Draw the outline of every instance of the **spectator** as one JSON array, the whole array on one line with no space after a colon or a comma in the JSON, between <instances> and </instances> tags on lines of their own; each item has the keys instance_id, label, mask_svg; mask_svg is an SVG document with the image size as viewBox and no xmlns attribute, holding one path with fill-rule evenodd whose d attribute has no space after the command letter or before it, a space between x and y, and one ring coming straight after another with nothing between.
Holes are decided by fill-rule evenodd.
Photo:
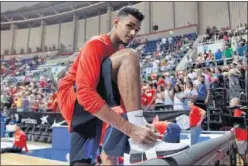
<instances>
[{"instance_id":1,"label":"spectator","mask_svg":"<svg viewBox=\"0 0 248 166\"><path fill-rule=\"evenodd\" d=\"M225 49L225 58L229 59L232 58L233 52L232 48L230 46L226 46Z\"/></svg>"},{"instance_id":2,"label":"spectator","mask_svg":"<svg viewBox=\"0 0 248 166\"><path fill-rule=\"evenodd\" d=\"M193 88L193 83L191 82L187 82L186 84L186 88L184 92L184 100L185 98L184 103L184 110L190 110L190 108L188 106L188 102L189 100L193 100L195 101L198 95L197 91Z\"/></svg>"},{"instance_id":3,"label":"spectator","mask_svg":"<svg viewBox=\"0 0 248 166\"><path fill-rule=\"evenodd\" d=\"M223 59L222 61L223 55L223 53L219 48L215 54L215 60L218 66L219 65L223 65Z\"/></svg>"},{"instance_id":4,"label":"spectator","mask_svg":"<svg viewBox=\"0 0 248 166\"><path fill-rule=\"evenodd\" d=\"M200 83L201 84L195 86L199 88L197 88L198 95L196 99L196 105L205 110L206 110L206 105L207 93L207 89L205 83L204 84L205 77L204 75L200 75L199 77L198 75L198 79Z\"/></svg>"},{"instance_id":5,"label":"spectator","mask_svg":"<svg viewBox=\"0 0 248 166\"><path fill-rule=\"evenodd\" d=\"M183 91L179 85L176 85L174 88L174 99L173 110L180 110L180 111L184 110L183 104L184 100L184 95Z\"/></svg>"}]
</instances>

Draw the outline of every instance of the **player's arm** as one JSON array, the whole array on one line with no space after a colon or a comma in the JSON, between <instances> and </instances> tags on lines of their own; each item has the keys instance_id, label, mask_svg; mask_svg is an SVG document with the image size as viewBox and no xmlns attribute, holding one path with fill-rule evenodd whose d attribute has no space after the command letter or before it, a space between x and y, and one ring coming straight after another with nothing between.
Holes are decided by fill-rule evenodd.
<instances>
[{"instance_id":1,"label":"player's arm","mask_svg":"<svg viewBox=\"0 0 248 166\"><path fill-rule=\"evenodd\" d=\"M200 125L205 118L206 116L206 111L202 109L200 109L200 113L201 117L199 123Z\"/></svg>"},{"instance_id":2,"label":"player's arm","mask_svg":"<svg viewBox=\"0 0 248 166\"><path fill-rule=\"evenodd\" d=\"M29 152L27 146L27 140L26 135L22 135L21 138L22 140L20 141L25 142L25 146L24 147L26 152Z\"/></svg>"},{"instance_id":3,"label":"player's arm","mask_svg":"<svg viewBox=\"0 0 248 166\"><path fill-rule=\"evenodd\" d=\"M100 41L95 40L90 42L85 45L83 49L81 49L79 62L76 76L77 94L77 99L80 105L84 106L84 109L97 117L103 121L115 127L129 136L129 129L131 126L131 124L109 108L104 100L100 96L97 92L97 87L99 80L101 68L101 64L105 57L103 56L107 50L105 44Z\"/></svg>"}]
</instances>

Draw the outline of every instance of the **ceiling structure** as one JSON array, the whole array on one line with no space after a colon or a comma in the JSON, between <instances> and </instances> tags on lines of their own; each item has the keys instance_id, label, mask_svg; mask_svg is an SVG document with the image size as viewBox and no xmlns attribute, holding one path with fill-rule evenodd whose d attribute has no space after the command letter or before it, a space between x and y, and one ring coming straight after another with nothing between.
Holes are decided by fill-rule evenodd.
<instances>
[{"instance_id":1,"label":"ceiling structure","mask_svg":"<svg viewBox=\"0 0 248 166\"><path fill-rule=\"evenodd\" d=\"M91 1L93 2L85 1L78 1L74 2L66 1L68 2L62 1L52 1L48 2L19 2L15 5L12 4L16 2L1 2L1 9L5 8L4 10L1 10L1 29L10 27L10 24L15 24L19 27L25 28L29 23L33 26L39 25L41 20L44 20L48 24L54 24L59 22L57 21L66 22L72 20L74 14L76 14L79 18L84 17L90 17L95 15L102 14L107 12L107 7L110 6L115 10L123 6L124 5L128 5L137 3L139 2L123 1ZM12 7L6 8L11 5L13 5ZM27 6L25 5L30 4ZM25 27L22 26L25 25Z\"/></svg>"}]
</instances>

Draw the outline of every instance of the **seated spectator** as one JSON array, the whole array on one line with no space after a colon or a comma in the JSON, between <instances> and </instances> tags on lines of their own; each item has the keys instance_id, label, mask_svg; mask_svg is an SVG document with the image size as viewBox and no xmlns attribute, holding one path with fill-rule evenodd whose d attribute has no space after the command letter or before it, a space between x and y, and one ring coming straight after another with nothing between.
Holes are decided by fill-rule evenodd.
<instances>
[{"instance_id":1,"label":"seated spectator","mask_svg":"<svg viewBox=\"0 0 248 166\"><path fill-rule=\"evenodd\" d=\"M224 85L223 86L224 81L224 77L223 77L221 68L217 67L219 68L215 68L215 69L212 80L212 87L213 89L223 87Z\"/></svg>"},{"instance_id":2,"label":"seated spectator","mask_svg":"<svg viewBox=\"0 0 248 166\"><path fill-rule=\"evenodd\" d=\"M203 53L199 53L197 58L196 61L196 68L202 67L202 63L203 64L205 60L203 55L201 54Z\"/></svg>"}]
</instances>

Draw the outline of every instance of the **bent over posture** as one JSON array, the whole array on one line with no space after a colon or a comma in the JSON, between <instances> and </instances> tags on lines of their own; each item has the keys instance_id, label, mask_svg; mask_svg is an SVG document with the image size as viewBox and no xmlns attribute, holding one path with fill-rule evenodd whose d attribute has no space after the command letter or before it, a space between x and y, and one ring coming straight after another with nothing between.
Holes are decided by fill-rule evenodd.
<instances>
[{"instance_id":1,"label":"bent over posture","mask_svg":"<svg viewBox=\"0 0 248 166\"><path fill-rule=\"evenodd\" d=\"M102 122L106 122L127 135L138 144L154 145L157 140L156 134L150 129L145 127L146 123L141 106L140 91L140 75L139 56L137 52L132 49L120 49L121 44L128 44L140 30L140 24L144 18L143 14L133 7L123 7L119 12L117 16L114 20L114 26L110 33L94 37L85 43L78 56L69 70L65 77L60 80L58 86L58 104L62 115L68 124L71 135L70 165L77 165L94 164L100 140L102 128ZM110 108L120 104L127 113L128 121L124 119ZM113 81L117 86L118 92L114 92Z\"/></svg>"}]
</instances>

